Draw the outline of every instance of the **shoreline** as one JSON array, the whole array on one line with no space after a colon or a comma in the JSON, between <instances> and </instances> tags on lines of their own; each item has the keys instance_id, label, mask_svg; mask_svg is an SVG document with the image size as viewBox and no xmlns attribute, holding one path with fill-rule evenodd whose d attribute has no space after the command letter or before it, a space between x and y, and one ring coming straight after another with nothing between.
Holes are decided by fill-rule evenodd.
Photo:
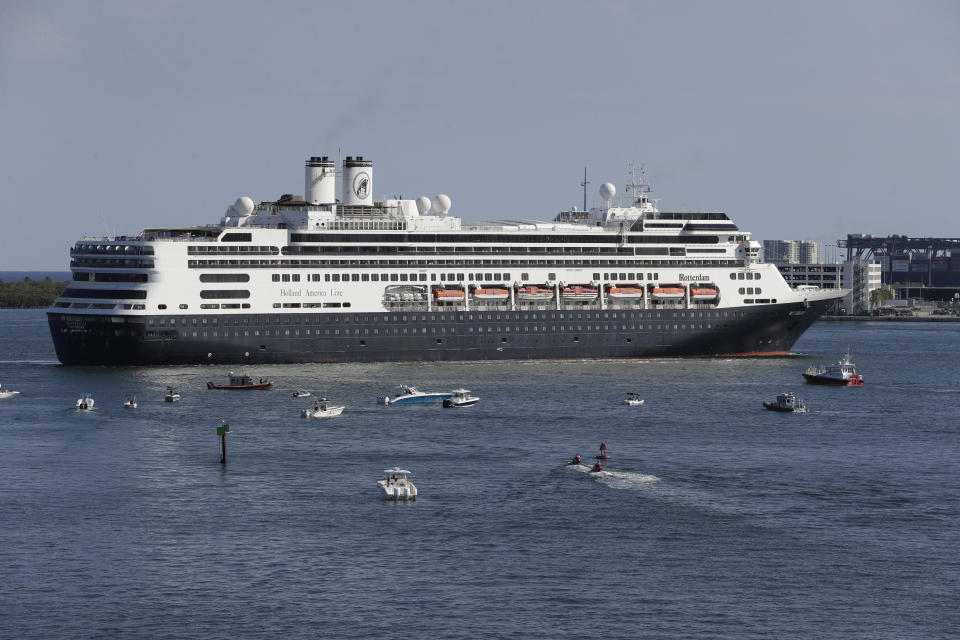
<instances>
[{"instance_id":1,"label":"shoreline","mask_svg":"<svg viewBox=\"0 0 960 640\"><path fill-rule=\"evenodd\" d=\"M859 315L857 316L822 316L816 321L841 322L927 322L943 323L960 322L960 316L869 316Z\"/></svg>"}]
</instances>

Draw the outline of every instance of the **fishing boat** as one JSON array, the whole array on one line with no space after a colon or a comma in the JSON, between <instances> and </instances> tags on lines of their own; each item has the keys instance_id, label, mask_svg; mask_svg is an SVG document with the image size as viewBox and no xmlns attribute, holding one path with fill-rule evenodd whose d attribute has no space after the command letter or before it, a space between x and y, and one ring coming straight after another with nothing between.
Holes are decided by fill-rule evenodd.
<instances>
[{"instance_id":1,"label":"fishing boat","mask_svg":"<svg viewBox=\"0 0 960 640\"><path fill-rule=\"evenodd\" d=\"M810 367L803 374L805 381L810 384L841 386L863 386L863 377L856 372L855 366L851 359L851 354L849 348L837 363Z\"/></svg>"},{"instance_id":2,"label":"fishing boat","mask_svg":"<svg viewBox=\"0 0 960 640\"><path fill-rule=\"evenodd\" d=\"M806 405L802 399L798 397L792 391L787 393L779 394L774 402L764 401L763 404L767 410L783 412L803 413L807 411Z\"/></svg>"},{"instance_id":3,"label":"fishing boat","mask_svg":"<svg viewBox=\"0 0 960 640\"><path fill-rule=\"evenodd\" d=\"M175 402L179 402L181 398L179 391L168 385L166 392L164 396L164 401L170 403Z\"/></svg>"},{"instance_id":4,"label":"fishing boat","mask_svg":"<svg viewBox=\"0 0 960 640\"><path fill-rule=\"evenodd\" d=\"M228 384L217 384L213 382L207 382L207 388L213 390L257 390L268 389L274 386L274 382L264 378L260 378L256 383L249 375L243 374L236 374L230 371Z\"/></svg>"},{"instance_id":5,"label":"fishing boat","mask_svg":"<svg viewBox=\"0 0 960 640\"><path fill-rule=\"evenodd\" d=\"M326 418L340 416L343 412L346 406L334 406L329 404L327 398L319 399L312 409L306 409L302 410L301 414L303 418Z\"/></svg>"},{"instance_id":6,"label":"fishing boat","mask_svg":"<svg viewBox=\"0 0 960 640\"><path fill-rule=\"evenodd\" d=\"M11 398L21 393L19 391L11 390L6 390L2 389L2 385L0 385L0 399L4 399Z\"/></svg>"},{"instance_id":7,"label":"fishing boat","mask_svg":"<svg viewBox=\"0 0 960 640\"><path fill-rule=\"evenodd\" d=\"M470 391L462 388L452 390L450 397L443 400L443 407L448 408L461 408L473 406L479 401L479 398L471 395Z\"/></svg>"},{"instance_id":8,"label":"fishing boat","mask_svg":"<svg viewBox=\"0 0 960 640\"><path fill-rule=\"evenodd\" d=\"M412 472L395 467L384 471L386 475L385 479L378 481L378 485L382 491L385 498L389 500L415 500L418 494L417 487L406 477Z\"/></svg>"},{"instance_id":9,"label":"fishing boat","mask_svg":"<svg viewBox=\"0 0 960 640\"><path fill-rule=\"evenodd\" d=\"M639 397L639 394L632 392L628 392L623 402L626 406L641 406L644 404L644 400Z\"/></svg>"},{"instance_id":10,"label":"fishing boat","mask_svg":"<svg viewBox=\"0 0 960 640\"><path fill-rule=\"evenodd\" d=\"M123 408L136 409L138 406L136 395L132 394L125 394L123 402Z\"/></svg>"},{"instance_id":11,"label":"fishing boat","mask_svg":"<svg viewBox=\"0 0 960 640\"><path fill-rule=\"evenodd\" d=\"M440 403L452 396L452 392L425 392L419 391L416 387L405 385L400 385L400 392L392 397L388 396L381 396L377 399L379 404L390 405L424 404L425 403Z\"/></svg>"},{"instance_id":12,"label":"fishing boat","mask_svg":"<svg viewBox=\"0 0 960 640\"><path fill-rule=\"evenodd\" d=\"M91 394L87 393L83 393L76 401L75 406L76 410L81 411L90 411L94 409L95 402Z\"/></svg>"}]
</instances>

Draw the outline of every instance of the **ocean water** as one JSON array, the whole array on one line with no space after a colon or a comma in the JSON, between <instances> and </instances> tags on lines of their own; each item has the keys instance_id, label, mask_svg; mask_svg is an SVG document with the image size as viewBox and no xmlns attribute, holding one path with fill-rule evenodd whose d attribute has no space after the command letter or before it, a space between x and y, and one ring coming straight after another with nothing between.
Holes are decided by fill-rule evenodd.
<instances>
[{"instance_id":1,"label":"ocean water","mask_svg":"<svg viewBox=\"0 0 960 640\"><path fill-rule=\"evenodd\" d=\"M277 380L277 389L263 392L207 391L205 382L224 380L228 369L210 366L130 368L57 366L42 311L0 311L0 383L23 394L0 404L0 638L233 638L237 637L564 638L956 638L960 627L960 325L820 322L803 336L793 357L760 359L263 366L248 373ZM482 398L476 407L454 411L432 406L383 407L374 400L403 382L436 391L464 385ZM835 360L850 345L864 388L806 387L800 374L810 364ZM374 483L394 464L411 470L421 498L411 505L381 502ZM300 386L348 407L340 419L303 420L298 412L312 400L289 397ZM812 412L795 415L764 411L760 402L786 390L797 390ZM603 440L612 457L599 477L563 466L575 453L591 459ZM222 417L230 423L227 466L220 465L216 427ZM90 415L70 410L80 392L93 393L98 409ZM619 404L627 390L641 392L646 405L635 409ZM181 389L179 405L161 401L167 384ZM123 394L137 393L140 409L122 409Z\"/></svg>"}]
</instances>

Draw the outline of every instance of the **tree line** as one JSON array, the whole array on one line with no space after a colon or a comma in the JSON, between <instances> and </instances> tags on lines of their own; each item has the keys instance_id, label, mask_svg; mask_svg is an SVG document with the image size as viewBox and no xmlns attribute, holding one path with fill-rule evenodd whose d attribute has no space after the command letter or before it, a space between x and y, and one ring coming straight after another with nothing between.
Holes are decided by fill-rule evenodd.
<instances>
[{"instance_id":1,"label":"tree line","mask_svg":"<svg viewBox=\"0 0 960 640\"><path fill-rule=\"evenodd\" d=\"M32 280L26 276L23 281L13 282L6 282L0 279L0 308L42 308L49 307L70 282L66 281L54 282L49 276L42 280Z\"/></svg>"}]
</instances>

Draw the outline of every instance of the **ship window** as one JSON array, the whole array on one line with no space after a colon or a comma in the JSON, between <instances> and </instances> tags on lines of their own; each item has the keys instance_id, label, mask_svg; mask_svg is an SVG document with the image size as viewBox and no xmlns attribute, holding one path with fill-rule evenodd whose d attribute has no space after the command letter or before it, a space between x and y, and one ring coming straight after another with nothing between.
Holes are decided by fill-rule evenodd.
<instances>
[{"instance_id":1,"label":"ship window","mask_svg":"<svg viewBox=\"0 0 960 640\"><path fill-rule=\"evenodd\" d=\"M338 274L332 274L332 276L331 277L333 282L339 282L340 280L340 275Z\"/></svg>"},{"instance_id":2,"label":"ship window","mask_svg":"<svg viewBox=\"0 0 960 640\"><path fill-rule=\"evenodd\" d=\"M761 278L761 274L760 273L756 273L754 277L756 278L754 279L759 279Z\"/></svg>"},{"instance_id":3,"label":"ship window","mask_svg":"<svg viewBox=\"0 0 960 640\"><path fill-rule=\"evenodd\" d=\"M730 279L732 280L736 280L737 278L737 274L735 273L731 273L730 275Z\"/></svg>"},{"instance_id":4,"label":"ship window","mask_svg":"<svg viewBox=\"0 0 960 640\"><path fill-rule=\"evenodd\" d=\"M407 281L408 277L407 274L399 274L400 281Z\"/></svg>"},{"instance_id":5,"label":"ship window","mask_svg":"<svg viewBox=\"0 0 960 640\"><path fill-rule=\"evenodd\" d=\"M373 273L375 274L370 274L370 277L371 281L376 282L378 282L380 279L379 274Z\"/></svg>"},{"instance_id":6,"label":"ship window","mask_svg":"<svg viewBox=\"0 0 960 640\"><path fill-rule=\"evenodd\" d=\"M281 307L281 303L273 303L272 307L275 308L279 308Z\"/></svg>"},{"instance_id":7,"label":"ship window","mask_svg":"<svg viewBox=\"0 0 960 640\"><path fill-rule=\"evenodd\" d=\"M746 279L745 278L745 276L743 272L737 274L737 278L740 280Z\"/></svg>"},{"instance_id":8,"label":"ship window","mask_svg":"<svg viewBox=\"0 0 960 640\"><path fill-rule=\"evenodd\" d=\"M180 304L179 307L181 309L187 309L188 307L188 305L186 304Z\"/></svg>"},{"instance_id":9,"label":"ship window","mask_svg":"<svg viewBox=\"0 0 960 640\"><path fill-rule=\"evenodd\" d=\"M361 282L362 281L366 282L370 280L370 275L365 273L366 274L362 274L361 278Z\"/></svg>"},{"instance_id":10,"label":"ship window","mask_svg":"<svg viewBox=\"0 0 960 640\"><path fill-rule=\"evenodd\" d=\"M743 287L739 288L738 293L742 295L746 293L746 292L745 288L741 288Z\"/></svg>"},{"instance_id":11,"label":"ship window","mask_svg":"<svg viewBox=\"0 0 960 640\"><path fill-rule=\"evenodd\" d=\"M167 305L165 304L158 304L158 309L166 309L167 307Z\"/></svg>"},{"instance_id":12,"label":"ship window","mask_svg":"<svg viewBox=\"0 0 960 640\"><path fill-rule=\"evenodd\" d=\"M285 282L289 282L290 280L290 274L285 274L282 274L282 281Z\"/></svg>"}]
</instances>

